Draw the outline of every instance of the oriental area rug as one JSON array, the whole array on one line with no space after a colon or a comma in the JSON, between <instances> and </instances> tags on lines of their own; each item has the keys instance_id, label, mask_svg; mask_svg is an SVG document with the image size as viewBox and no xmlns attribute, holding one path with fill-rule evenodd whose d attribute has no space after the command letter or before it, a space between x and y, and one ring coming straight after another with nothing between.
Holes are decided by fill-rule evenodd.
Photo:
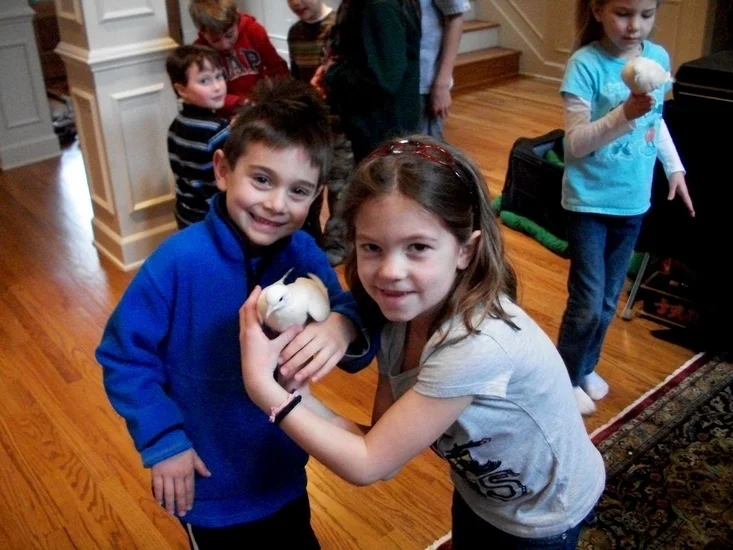
<instances>
[{"instance_id":1,"label":"oriental area rug","mask_svg":"<svg viewBox=\"0 0 733 550\"><path fill-rule=\"evenodd\" d=\"M733 548L733 356L699 354L672 374L661 384L640 398L607 424L596 430L591 437L603 456L607 473L606 488L596 508L596 522L583 530L577 547L582 550L632 549L663 550L690 549L719 550ZM450 532L427 549L451 550Z\"/></svg>"}]
</instances>

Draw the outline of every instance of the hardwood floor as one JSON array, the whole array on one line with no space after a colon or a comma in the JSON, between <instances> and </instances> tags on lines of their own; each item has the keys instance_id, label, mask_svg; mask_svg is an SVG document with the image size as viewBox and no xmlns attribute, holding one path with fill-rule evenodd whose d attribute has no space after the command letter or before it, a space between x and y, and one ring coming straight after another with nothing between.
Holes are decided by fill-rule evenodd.
<instances>
[{"instance_id":1,"label":"hardwood floor","mask_svg":"<svg viewBox=\"0 0 733 550\"><path fill-rule=\"evenodd\" d=\"M149 473L144 469L122 422L109 405L101 384L101 370L93 357L103 326L132 275L119 272L110 262L100 258L92 245L90 200L80 153L75 144L58 159L0 174L0 350L0 548L104 548L187 549L186 537L176 521L158 507L149 493ZM364 488L351 487L312 460L308 467L314 526L324 549L422 549L449 530L451 488L446 465L428 450L405 467L396 479ZM556 84L519 78L456 99L447 126L447 139L464 149L482 166L493 194L501 192L510 147L518 136L534 136L563 125ZM649 330L658 326L642 318L627 322L617 317L610 328L598 370L611 384L611 392L586 424L589 431L601 425L691 357L690 351L651 337ZM567 262L527 237L505 228L504 234L521 283L521 303L555 341L566 297ZM314 389L327 404L358 422L368 422L377 375L373 366L354 376L336 371Z\"/></svg>"}]
</instances>

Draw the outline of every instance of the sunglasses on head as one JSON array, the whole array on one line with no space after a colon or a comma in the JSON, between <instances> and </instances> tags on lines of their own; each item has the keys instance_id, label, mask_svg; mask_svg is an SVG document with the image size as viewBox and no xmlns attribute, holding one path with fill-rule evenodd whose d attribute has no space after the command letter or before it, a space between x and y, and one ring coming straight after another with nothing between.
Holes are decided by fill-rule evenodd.
<instances>
[{"instance_id":1,"label":"sunglasses on head","mask_svg":"<svg viewBox=\"0 0 733 550\"><path fill-rule=\"evenodd\" d=\"M375 158L401 154L415 155L450 169L453 173L464 185L469 192L475 204L477 200L474 184L468 176L464 167L459 164L451 153L445 149L437 145L408 139L401 139L384 144L373 151L369 156Z\"/></svg>"}]
</instances>

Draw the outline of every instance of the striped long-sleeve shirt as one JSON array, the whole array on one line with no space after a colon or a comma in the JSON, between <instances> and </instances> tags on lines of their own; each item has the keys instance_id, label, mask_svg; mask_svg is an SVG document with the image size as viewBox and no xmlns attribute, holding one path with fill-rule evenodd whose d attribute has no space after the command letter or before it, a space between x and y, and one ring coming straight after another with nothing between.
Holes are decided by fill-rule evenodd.
<instances>
[{"instance_id":1,"label":"striped long-sleeve shirt","mask_svg":"<svg viewBox=\"0 0 733 550\"><path fill-rule=\"evenodd\" d=\"M310 82L318 68L324 60L324 46L336 19L336 11L331 11L327 16L316 22L310 23L300 20L293 24L289 30L287 39L289 51L291 74L296 78L306 82Z\"/></svg>"},{"instance_id":2,"label":"striped long-sleeve shirt","mask_svg":"<svg viewBox=\"0 0 733 550\"><path fill-rule=\"evenodd\" d=\"M213 167L213 156L216 149L222 147L229 134L230 129L228 120L219 117L208 109L184 103L182 109L169 127L167 140L170 165L175 178L176 188L176 218L180 228L202 220L209 210L209 201L217 191Z\"/></svg>"}]
</instances>

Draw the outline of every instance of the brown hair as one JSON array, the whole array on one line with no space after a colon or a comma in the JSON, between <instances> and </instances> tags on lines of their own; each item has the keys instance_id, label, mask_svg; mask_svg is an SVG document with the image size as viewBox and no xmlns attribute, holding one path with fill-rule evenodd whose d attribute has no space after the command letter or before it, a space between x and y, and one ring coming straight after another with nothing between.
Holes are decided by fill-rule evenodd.
<instances>
[{"instance_id":1,"label":"brown hair","mask_svg":"<svg viewBox=\"0 0 733 550\"><path fill-rule=\"evenodd\" d=\"M189 12L194 24L199 31L219 34L224 33L237 23L238 17L238 12L234 0L191 0L189 7Z\"/></svg>"},{"instance_id":2,"label":"brown hair","mask_svg":"<svg viewBox=\"0 0 733 550\"><path fill-rule=\"evenodd\" d=\"M178 47L171 52L166 60L166 70L172 84L180 84L184 86L188 85L188 78L187 71L195 63L199 70L203 70L207 63L213 68L222 68L221 58L218 52L213 49L206 46L196 45L184 45Z\"/></svg>"},{"instance_id":3,"label":"brown hair","mask_svg":"<svg viewBox=\"0 0 733 550\"><path fill-rule=\"evenodd\" d=\"M249 97L250 102L238 113L231 127L230 134L222 149L229 166L233 168L240 157L246 154L249 143L260 143L277 150L293 147L302 147L306 152L312 165L319 169L319 185L324 184L332 162L332 146L328 107L314 88L307 83L291 78L264 79L258 83Z\"/></svg>"},{"instance_id":4,"label":"brown hair","mask_svg":"<svg viewBox=\"0 0 733 550\"><path fill-rule=\"evenodd\" d=\"M369 156L359 165L341 201L343 219L346 220L348 240L354 242L356 229L354 221L360 208L368 201L397 191L440 219L460 243L467 243L472 232L479 229L481 234L474 254L467 268L458 272L452 290L447 296L430 328L430 336L448 321L460 315L469 335L475 332L476 328L487 316L503 320L516 329L500 300L503 294L515 301L517 284L515 273L506 256L502 237L495 212L491 209L488 188L478 168L463 154L450 146L424 136L411 136L402 154L381 153L387 149L399 145L401 140L390 141ZM358 278L356 251L353 246L345 264L346 279L355 296L370 310L375 311L376 305L367 294ZM458 341L466 336L446 342L446 332L435 347ZM417 145L425 154L411 153L409 147ZM445 159L437 162L429 158L434 152Z\"/></svg>"},{"instance_id":5,"label":"brown hair","mask_svg":"<svg viewBox=\"0 0 733 550\"><path fill-rule=\"evenodd\" d=\"M596 20L592 10L595 8L602 8L608 0L577 0L575 15L576 41L574 47L574 51L590 43L601 39L603 35L603 31L602 24ZM657 0L657 5L661 4L661 0Z\"/></svg>"}]
</instances>

